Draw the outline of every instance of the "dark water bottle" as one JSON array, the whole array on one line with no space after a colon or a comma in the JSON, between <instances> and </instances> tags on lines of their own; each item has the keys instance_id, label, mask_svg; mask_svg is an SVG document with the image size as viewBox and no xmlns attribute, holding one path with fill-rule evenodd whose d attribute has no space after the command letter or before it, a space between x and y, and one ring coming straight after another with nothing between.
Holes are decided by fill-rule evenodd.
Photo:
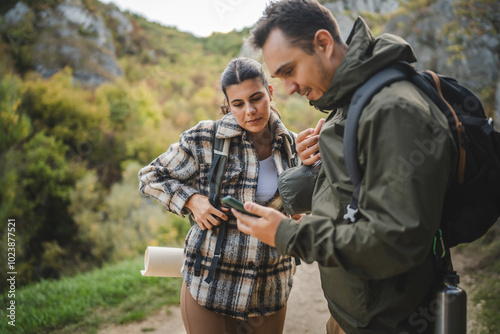
<instances>
[{"instance_id":1,"label":"dark water bottle","mask_svg":"<svg viewBox=\"0 0 500 334\"><path fill-rule=\"evenodd\" d=\"M456 272L447 273L444 284L437 289L436 304L436 311L435 334L466 334L467 330L467 301L466 292L458 286L459 281L459 277Z\"/></svg>"}]
</instances>

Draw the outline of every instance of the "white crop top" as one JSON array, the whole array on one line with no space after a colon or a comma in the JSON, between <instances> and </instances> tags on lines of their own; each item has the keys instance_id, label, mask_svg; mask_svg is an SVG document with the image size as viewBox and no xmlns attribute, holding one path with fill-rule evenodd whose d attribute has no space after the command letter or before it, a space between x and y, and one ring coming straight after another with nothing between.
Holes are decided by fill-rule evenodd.
<instances>
[{"instance_id":1,"label":"white crop top","mask_svg":"<svg viewBox=\"0 0 500 334\"><path fill-rule=\"evenodd\" d=\"M259 174L257 190L257 202L264 203L270 199L274 196L277 190L278 182L278 176L273 163L272 156L266 159L259 162Z\"/></svg>"}]
</instances>

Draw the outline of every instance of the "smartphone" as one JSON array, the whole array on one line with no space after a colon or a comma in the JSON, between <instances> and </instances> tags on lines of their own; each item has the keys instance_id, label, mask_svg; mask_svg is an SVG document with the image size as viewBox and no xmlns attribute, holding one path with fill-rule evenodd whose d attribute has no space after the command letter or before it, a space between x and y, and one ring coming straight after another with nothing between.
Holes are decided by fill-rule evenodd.
<instances>
[{"instance_id":1,"label":"smartphone","mask_svg":"<svg viewBox=\"0 0 500 334\"><path fill-rule=\"evenodd\" d=\"M260 216L250 213L244 209L243 204L241 202L230 196L227 196L222 199L222 203L227 206L235 209L238 211L251 216L260 218Z\"/></svg>"}]
</instances>

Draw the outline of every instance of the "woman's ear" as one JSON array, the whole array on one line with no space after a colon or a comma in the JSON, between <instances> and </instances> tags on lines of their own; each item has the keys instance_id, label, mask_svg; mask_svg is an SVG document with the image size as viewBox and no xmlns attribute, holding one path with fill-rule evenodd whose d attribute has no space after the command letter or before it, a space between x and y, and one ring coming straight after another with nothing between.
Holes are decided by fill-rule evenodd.
<instances>
[{"instance_id":1,"label":"woman's ear","mask_svg":"<svg viewBox=\"0 0 500 334\"><path fill-rule=\"evenodd\" d=\"M269 85L270 100L272 101L273 97L273 89L272 85Z\"/></svg>"}]
</instances>

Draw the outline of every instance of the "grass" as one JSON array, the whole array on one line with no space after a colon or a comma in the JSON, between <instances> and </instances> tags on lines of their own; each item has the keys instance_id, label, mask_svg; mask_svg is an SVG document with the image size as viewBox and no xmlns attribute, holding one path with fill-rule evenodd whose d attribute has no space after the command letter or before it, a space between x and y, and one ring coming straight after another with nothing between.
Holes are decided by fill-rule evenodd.
<instances>
[{"instance_id":1,"label":"grass","mask_svg":"<svg viewBox=\"0 0 500 334\"><path fill-rule=\"evenodd\" d=\"M478 321L481 325L480 334L500 334L500 233L500 222L496 222L498 223L482 238L470 244L462 245L458 246L460 251L467 255L467 257L474 259L472 266L467 270L472 277L475 285L473 294L469 296L476 304L481 304L481 311L478 315Z\"/></svg>"},{"instance_id":2,"label":"grass","mask_svg":"<svg viewBox=\"0 0 500 334\"><path fill-rule=\"evenodd\" d=\"M496 272L494 277L483 275L479 276L482 286L478 292L474 295L474 300L482 305L483 309L480 316L480 320L484 327L482 334L487 334L500 333L500 280L499 282L500 273Z\"/></svg>"},{"instance_id":3,"label":"grass","mask_svg":"<svg viewBox=\"0 0 500 334\"><path fill-rule=\"evenodd\" d=\"M9 326L5 305L9 305L11 299L7 299L7 295L1 296L0 325L0 333L6 333L10 331L18 333L45 333L57 331L59 333L96 333L99 328L108 323L123 323L145 319L151 313L166 305L177 304L179 300L181 282L180 278L141 277L140 271L143 267L143 257L114 264L75 277L44 281L18 289L15 293L15 302L16 310L15 327Z\"/></svg>"},{"instance_id":4,"label":"grass","mask_svg":"<svg viewBox=\"0 0 500 334\"><path fill-rule=\"evenodd\" d=\"M500 258L500 229L497 222L497 229L486 243L482 244L480 252L484 255L477 266L480 271L476 274L476 278L479 284L479 288L477 292L474 296L474 301L482 305L482 311L480 316L480 320L484 327L482 333L487 334L500 333Z\"/></svg>"}]
</instances>

